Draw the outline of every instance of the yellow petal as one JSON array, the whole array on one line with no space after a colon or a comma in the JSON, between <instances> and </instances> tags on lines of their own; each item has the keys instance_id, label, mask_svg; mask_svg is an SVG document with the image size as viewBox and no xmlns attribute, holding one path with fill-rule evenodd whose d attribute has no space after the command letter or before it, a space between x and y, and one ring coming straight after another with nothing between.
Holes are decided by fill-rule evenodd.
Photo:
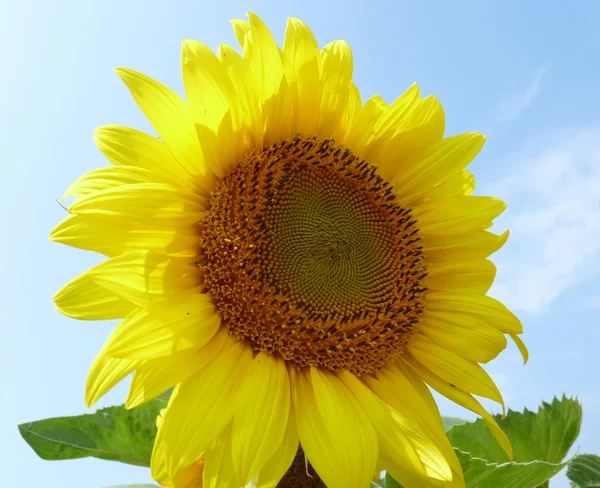
<instances>
[{"instance_id":1,"label":"yellow petal","mask_svg":"<svg viewBox=\"0 0 600 488\"><path fill-rule=\"evenodd\" d=\"M511 339L514 341L518 348L522 356L524 363L527 363L529 356L528 350L525 344L520 338L517 334L510 334Z\"/></svg>"},{"instance_id":2,"label":"yellow petal","mask_svg":"<svg viewBox=\"0 0 600 488\"><path fill-rule=\"evenodd\" d=\"M114 358L107 356L104 348L97 356L92 365L88 374L85 393L85 401L88 408L98 401L101 397L136 369L143 362L135 360Z\"/></svg>"},{"instance_id":3,"label":"yellow petal","mask_svg":"<svg viewBox=\"0 0 600 488\"><path fill-rule=\"evenodd\" d=\"M419 229L419 235L447 235L458 234L488 227L492 225L492 220L504 211L506 204L500 200L492 197L478 196L452 196L427 200L413 209L412 214L416 218Z\"/></svg>"},{"instance_id":4,"label":"yellow petal","mask_svg":"<svg viewBox=\"0 0 600 488\"><path fill-rule=\"evenodd\" d=\"M169 257L144 251L133 251L105 261L84 273L63 287L54 298L58 309L71 316L75 313L89 318L98 316L102 300L108 301L107 297L113 295L140 307L144 307L168 295L174 295L197 288L200 282L199 268L189 265L189 259ZM105 289L104 296L96 291L96 286ZM112 315L116 315L117 311L113 309Z\"/></svg>"},{"instance_id":5,"label":"yellow petal","mask_svg":"<svg viewBox=\"0 0 600 488\"><path fill-rule=\"evenodd\" d=\"M485 258L500 249L506 242L510 233L507 231L500 235L497 235L487 231L479 229L460 234L452 235L431 235L421 236L421 242L428 261L438 263L453 262L457 260L468 260L478 258Z\"/></svg>"},{"instance_id":6,"label":"yellow petal","mask_svg":"<svg viewBox=\"0 0 600 488\"><path fill-rule=\"evenodd\" d=\"M140 109L148 119L173 156L189 175L199 178L208 173L202 150L188 106L178 95L169 88L143 74L130 69L118 68L117 72L130 91Z\"/></svg>"},{"instance_id":7,"label":"yellow petal","mask_svg":"<svg viewBox=\"0 0 600 488\"><path fill-rule=\"evenodd\" d=\"M383 401L405 418L422 429L425 435L432 439L437 447L442 453L449 464L456 478L457 474L462 479L462 470L459 462L446 435L442 421L436 402L425 384L412 370L405 370L396 365L389 365L378 372L376 378L365 375L364 380L365 384Z\"/></svg>"},{"instance_id":8,"label":"yellow petal","mask_svg":"<svg viewBox=\"0 0 600 488\"><path fill-rule=\"evenodd\" d=\"M462 467L451 444L448 439L438 407L437 402L434 398L430 389L410 366L403 361L398 361L385 370L387 377L396 387L396 392L405 392L410 391L412 395L418 395L419 400L414 402L412 408L420 409L419 414L425 421L425 425L421 427L427 432L429 432L431 437L436 439L436 445L444 454L451 467L453 475L453 481L447 486L456 488L457 487L464 488L464 477Z\"/></svg>"},{"instance_id":9,"label":"yellow petal","mask_svg":"<svg viewBox=\"0 0 600 488\"><path fill-rule=\"evenodd\" d=\"M240 486L236 479L236 475L233 463L231 443L231 429L228 428L215 439L207 450L205 455L203 479L203 488L228 488L236 486Z\"/></svg>"},{"instance_id":10,"label":"yellow petal","mask_svg":"<svg viewBox=\"0 0 600 488\"><path fill-rule=\"evenodd\" d=\"M69 212L78 215L105 216L117 219L171 228L178 226L192 225L198 223L203 217L205 213L205 202L201 197L167 185L158 183L138 183L109 188L88 195L75 201L69 208Z\"/></svg>"},{"instance_id":11,"label":"yellow petal","mask_svg":"<svg viewBox=\"0 0 600 488\"><path fill-rule=\"evenodd\" d=\"M55 227L50 235L51 240L77 248L94 251L110 257L136 250L144 250L168 254L187 250L198 244L199 229L192 226L181 226L177 228L170 226L165 228L123 219L115 219L110 216L81 214L74 214L66 218Z\"/></svg>"},{"instance_id":12,"label":"yellow petal","mask_svg":"<svg viewBox=\"0 0 600 488\"><path fill-rule=\"evenodd\" d=\"M243 343L230 336L228 342L209 364L200 371L177 386L170 400L163 422L163 437L165 445L166 461L169 475L173 476L182 471L199 457L231 421L235 408L235 397L236 389L244 377L252 361L252 350Z\"/></svg>"},{"instance_id":13,"label":"yellow petal","mask_svg":"<svg viewBox=\"0 0 600 488\"><path fill-rule=\"evenodd\" d=\"M361 108L361 96L358 87L353 83L351 83L350 91L346 108L343 113L338 127L336 131L332 136L334 140L340 143L343 141L348 130L352 125L354 120L359 116L359 112Z\"/></svg>"},{"instance_id":14,"label":"yellow petal","mask_svg":"<svg viewBox=\"0 0 600 488\"><path fill-rule=\"evenodd\" d=\"M257 353L250 367L238 394L236 409L234 415L232 431L232 448L233 462L241 485L245 485L252 480L273 456L283 440L290 410L290 387L288 373L284 361L275 357L268 353Z\"/></svg>"},{"instance_id":15,"label":"yellow petal","mask_svg":"<svg viewBox=\"0 0 600 488\"><path fill-rule=\"evenodd\" d=\"M213 304L210 296L198 292L185 295L170 297L162 301L154 303L130 315L117 326L111 334L106 344L107 354L113 357L118 357L134 359L153 359L170 355L188 349L198 349L204 346L214 335L220 327L221 320L220 315Z\"/></svg>"},{"instance_id":16,"label":"yellow petal","mask_svg":"<svg viewBox=\"0 0 600 488\"><path fill-rule=\"evenodd\" d=\"M112 125L106 125L95 129L94 134L94 142L107 159L114 165L134 167L150 171L157 176L156 181L163 181L175 185L188 185L196 186L198 180L191 177L171 154L164 142L157 138L141 131L127 127Z\"/></svg>"},{"instance_id":17,"label":"yellow petal","mask_svg":"<svg viewBox=\"0 0 600 488\"><path fill-rule=\"evenodd\" d=\"M429 96L417 103L408 113L405 120L401 121L394 134L387 143L383 144L384 138L374 142L374 147L370 154L370 158L384 176L390 180L394 180L415 165L426 155L428 150L442 139L445 127L445 118L443 109L440 102L435 97ZM395 185L400 196L404 195L401 185Z\"/></svg>"},{"instance_id":18,"label":"yellow petal","mask_svg":"<svg viewBox=\"0 0 600 488\"><path fill-rule=\"evenodd\" d=\"M350 47L345 41L339 40L328 44L322 49L320 58L322 69L321 83L322 87L322 92L320 108L320 119L318 129L318 135L325 138L333 136L337 131L346 108L350 95L353 70L353 59Z\"/></svg>"},{"instance_id":19,"label":"yellow petal","mask_svg":"<svg viewBox=\"0 0 600 488\"><path fill-rule=\"evenodd\" d=\"M403 134L410 135L419 135L420 141L414 141L414 147L418 147L422 146L428 149L441 140L445 127L445 117L442 105L436 97L430 95L419 101L407 115L406 119L402 121L397 127L391 141L392 143L396 136Z\"/></svg>"},{"instance_id":20,"label":"yellow petal","mask_svg":"<svg viewBox=\"0 0 600 488\"><path fill-rule=\"evenodd\" d=\"M399 128L403 127L410 114L420 102L420 92L418 84L414 83L388 107L386 106L381 115L376 121L372 128L372 132L367 142L377 144L388 140L396 133Z\"/></svg>"},{"instance_id":21,"label":"yellow petal","mask_svg":"<svg viewBox=\"0 0 600 488\"><path fill-rule=\"evenodd\" d=\"M201 456L178 474L172 477L167 473L166 464L165 447L162 438L162 427L163 419L162 417L167 409L162 409L158 417L156 422L158 430L155 440L152 452L151 464L153 469L153 478L163 486L170 488L203 488L203 476L205 468L205 461L204 456Z\"/></svg>"},{"instance_id":22,"label":"yellow petal","mask_svg":"<svg viewBox=\"0 0 600 488\"><path fill-rule=\"evenodd\" d=\"M423 158L418 163L402 169L395 178L394 183L402 195L417 194L443 182L453 173L466 167L477 155L485 143L485 136L477 133L465 133L446 138L430 147Z\"/></svg>"},{"instance_id":23,"label":"yellow petal","mask_svg":"<svg viewBox=\"0 0 600 488\"><path fill-rule=\"evenodd\" d=\"M256 488L275 488L283 477L291 465L298 451L299 441L295 423L295 413L291 404L291 409L283 439L273 456L261 470L257 479Z\"/></svg>"},{"instance_id":24,"label":"yellow petal","mask_svg":"<svg viewBox=\"0 0 600 488\"><path fill-rule=\"evenodd\" d=\"M350 373L346 371L340 374L340 378L356 398L362 408L371 420L379 438L380 452L396 460L399 465L414 476L424 479L431 478L443 481L450 481L452 477L451 469L447 461L432 440L425 435L420 428L386 405L366 386Z\"/></svg>"},{"instance_id":25,"label":"yellow petal","mask_svg":"<svg viewBox=\"0 0 600 488\"><path fill-rule=\"evenodd\" d=\"M198 351L194 350L186 350L166 357L138 362L142 363L136 369L134 373L125 405L127 409L135 408L155 398L196 372L196 362L198 355ZM113 358L116 360L121 358Z\"/></svg>"},{"instance_id":26,"label":"yellow petal","mask_svg":"<svg viewBox=\"0 0 600 488\"><path fill-rule=\"evenodd\" d=\"M136 305L132 302L103 287L88 274L84 273L64 285L54 296L55 305L58 311L69 317L81 320L109 320L125 317L136 309Z\"/></svg>"},{"instance_id":27,"label":"yellow petal","mask_svg":"<svg viewBox=\"0 0 600 488\"><path fill-rule=\"evenodd\" d=\"M123 185L142 183L150 183L156 181L157 175L146 169L133 167L124 166L118 167L110 166L108 167L98 168L84 174L75 181L67 190L62 198L63 202L67 197L82 197L95 192Z\"/></svg>"},{"instance_id":28,"label":"yellow petal","mask_svg":"<svg viewBox=\"0 0 600 488\"><path fill-rule=\"evenodd\" d=\"M421 320L420 332L427 337L444 348L472 361L485 363L497 357L500 352L505 349L507 342L506 338L502 332L480 319L465 315L459 312L437 310L433 308L425 311Z\"/></svg>"},{"instance_id":29,"label":"yellow petal","mask_svg":"<svg viewBox=\"0 0 600 488\"><path fill-rule=\"evenodd\" d=\"M416 475L406 470L400 458L392 457L386 453L380 453L378 465L393 477L404 488L434 488L441 487L445 488L454 487L464 487L464 483L460 484L456 484L455 479L445 482L437 479Z\"/></svg>"},{"instance_id":30,"label":"yellow petal","mask_svg":"<svg viewBox=\"0 0 600 488\"><path fill-rule=\"evenodd\" d=\"M474 175L469 170L462 170L453 173L441 183L427 190L423 195L427 198L437 198L447 196L471 195L475 188L476 182Z\"/></svg>"},{"instance_id":31,"label":"yellow petal","mask_svg":"<svg viewBox=\"0 0 600 488\"><path fill-rule=\"evenodd\" d=\"M244 48L246 36L250 33L250 27L249 22L241 19L231 19L230 21L234 30L234 33L239 44L242 49Z\"/></svg>"},{"instance_id":32,"label":"yellow petal","mask_svg":"<svg viewBox=\"0 0 600 488\"><path fill-rule=\"evenodd\" d=\"M370 137L373 132L373 127L381 117L387 107L386 102L379 96L371 96L360 109L350 125L343 141L343 145L351 150L357 155L364 157L364 152L365 146Z\"/></svg>"},{"instance_id":33,"label":"yellow petal","mask_svg":"<svg viewBox=\"0 0 600 488\"><path fill-rule=\"evenodd\" d=\"M331 373L321 372L315 368L310 368L310 373L303 371L295 373L293 377L294 381L298 433L302 447L309 461L326 485L331 488L343 488L368 486L375 470L378 453L378 446L376 434L367 416L345 385Z\"/></svg>"},{"instance_id":34,"label":"yellow petal","mask_svg":"<svg viewBox=\"0 0 600 488\"><path fill-rule=\"evenodd\" d=\"M250 28L250 32L246 35L244 47L244 57L247 61L257 81L260 99L262 103L263 121L263 144L268 145L278 142L291 135L291 122L292 116L289 90L281 52L268 28L260 18L252 13L248 13Z\"/></svg>"},{"instance_id":35,"label":"yellow petal","mask_svg":"<svg viewBox=\"0 0 600 488\"><path fill-rule=\"evenodd\" d=\"M219 59L226 68L235 87L237 96L239 100L244 119L244 123L249 136L249 140L245 142L249 145L244 149L257 148L263 148L263 117L261 113L259 104L260 88L254 75L247 61L240 56L232 47L222 44L219 48Z\"/></svg>"},{"instance_id":36,"label":"yellow petal","mask_svg":"<svg viewBox=\"0 0 600 488\"><path fill-rule=\"evenodd\" d=\"M500 302L489 296L477 295L471 295L455 293L432 293L427 296L427 305L429 310L436 312L442 312L448 314L459 314L466 317L477 320L485 324L492 326L503 333L509 334L513 333L518 334L522 333L522 325L518 318Z\"/></svg>"},{"instance_id":37,"label":"yellow petal","mask_svg":"<svg viewBox=\"0 0 600 488\"><path fill-rule=\"evenodd\" d=\"M173 483L167 469L166 462L165 447L163 439L163 416L166 410L167 409L162 409L162 410L157 418L157 434L154 443L151 456L151 475L153 479L157 481L163 486L168 486Z\"/></svg>"},{"instance_id":38,"label":"yellow petal","mask_svg":"<svg viewBox=\"0 0 600 488\"><path fill-rule=\"evenodd\" d=\"M219 127L225 115L231 111L235 127L239 129L241 123L239 101L237 100L235 87L226 69L212 50L207 46L197 41L191 40L185 40L182 45L183 78L187 97L195 122L210 128L215 134L219 134Z\"/></svg>"},{"instance_id":39,"label":"yellow petal","mask_svg":"<svg viewBox=\"0 0 600 488\"><path fill-rule=\"evenodd\" d=\"M467 360L447 350L419 334L413 334L407 346L407 350L421 365L449 383L470 393L490 399L499 403L505 409L504 402L500 392L492 379L478 363Z\"/></svg>"},{"instance_id":40,"label":"yellow petal","mask_svg":"<svg viewBox=\"0 0 600 488\"><path fill-rule=\"evenodd\" d=\"M134 408L156 397L171 387L185 380L207 365L221 350L227 342L228 334L226 328L221 328L207 344L199 350L193 349L188 349L170 356L144 361L137 368L133 376L125 406L129 409Z\"/></svg>"},{"instance_id":41,"label":"yellow petal","mask_svg":"<svg viewBox=\"0 0 600 488\"><path fill-rule=\"evenodd\" d=\"M283 49L284 54L289 62L293 76L290 83L295 85L298 95L298 111L292 131L308 136L315 134L317 130L319 119L321 95L319 46L312 32L302 21L294 18L288 18Z\"/></svg>"},{"instance_id":42,"label":"yellow petal","mask_svg":"<svg viewBox=\"0 0 600 488\"><path fill-rule=\"evenodd\" d=\"M467 409L481 416L502 448L507 454L510 460L513 456L512 447L508 438L498 425L494 419L476 399L469 393L455 386L444 380L424 367L412 358L408 357L407 361L416 371L420 377L439 393Z\"/></svg>"},{"instance_id":43,"label":"yellow petal","mask_svg":"<svg viewBox=\"0 0 600 488\"><path fill-rule=\"evenodd\" d=\"M204 488L202 477L203 477L204 463L201 459L200 461L196 462L189 467L182 473L175 478L171 486L174 488Z\"/></svg>"},{"instance_id":44,"label":"yellow petal","mask_svg":"<svg viewBox=\"0 0 600 488\"><path fill-rule=\"evenodd\" d=\"M248 61L259 82L261 90L261 96L263 100L267 100L273 96L278 94L284 77L283 61L281 52L268 28L262 20L256 15L250 12L248 13L249 23L249 31L246 35L246 41L244 45L244 56Z\"/></svg>"},{"instance_id":45,"label":"yellow petal","mask_svg":"<svg viewBox=\"0 0 600 488\"><path fill-rule=\"evenodd\" d=\"M220 177L235 162L239 159L240 139L243 119L239 100L236 94L236 90L225 67L209 47L199 42L190 40L185 40L182 47L182 67L185 90L190 109L194 119L204 155L205 160L213 173Z\"/></svg>"},{"instance_id":46,"label":"yellow petal","mask_svg":"<svg viewBox=\"0 0 600 488\"><path fill-rule=\"evenodd\" d=\"M428 268L428 274L423 283L429 291L436 291L463 292L477 294L485 294L490 289L496 275L496 267L492 262L486 259L473 259L465 261L458 261L432 264Z\"/></svg>"}]
</instances>

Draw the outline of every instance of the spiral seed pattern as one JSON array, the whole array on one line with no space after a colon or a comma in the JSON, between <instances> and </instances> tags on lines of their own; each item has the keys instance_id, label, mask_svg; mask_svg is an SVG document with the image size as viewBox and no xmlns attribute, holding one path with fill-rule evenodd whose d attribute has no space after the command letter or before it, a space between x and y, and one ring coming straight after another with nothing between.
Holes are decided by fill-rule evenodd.
<instances>
[{"instance_id":1,"label":"spiral seed pattern","mask_svg":"<svg viewBox=\"0 0 600 488\"><path fill-rule=\"evenodd\" d=\"M343 368L356 374L373 373L398 357L423 310L425 266L416 223L409 210L400 205L391 185L380 176L374 166L331 141L298 136L249 155L219 181L211 197L211 208L202 223L199 265L204 268L205 291L212 296L230 332L256 349L278 355L296 367L313 366L335 370Z\"/></svg>"}]
</instances>

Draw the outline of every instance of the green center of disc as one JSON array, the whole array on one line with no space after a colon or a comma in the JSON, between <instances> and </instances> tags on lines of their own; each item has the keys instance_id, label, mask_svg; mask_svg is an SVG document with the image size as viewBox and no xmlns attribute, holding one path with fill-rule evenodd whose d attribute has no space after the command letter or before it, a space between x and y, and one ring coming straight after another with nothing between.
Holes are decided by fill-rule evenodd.
<instances>
[{"instance_id":1,"label":"green center of disc","mask_svg":"<svg viewBox=\"0 0 600 488\"><path fill-rule=\"evenodd\" d=\"M368 304L373 305L381 300L381 284L388 281L394 259L394 237L392 229L387 228L384 216L368 195L359 190L355 182L347 181L337 173L326 169L316 171L306 168L292 174L286 184L286 190L274 205L266 208L265 223L270 229L269 233L272 258L267 267L284 293L300 301L314 311L351 313Z\"/></svg>"}]
</instances>

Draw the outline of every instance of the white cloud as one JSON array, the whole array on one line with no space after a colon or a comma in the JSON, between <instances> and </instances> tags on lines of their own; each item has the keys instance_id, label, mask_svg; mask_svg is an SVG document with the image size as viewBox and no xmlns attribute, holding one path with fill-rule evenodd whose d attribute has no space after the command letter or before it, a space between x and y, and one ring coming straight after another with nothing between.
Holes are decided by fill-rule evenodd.
<instances>
[{"instance_id":1,"label":"white cloud","mask_svg":"<svg viewBox=\"0 0 600 488\"><path fill-rule=\"evenodd\" d=\"M521 114L525 110L535 101L540 90L542 80L546 75L548 71L548 66L543 66L538 69L532 79L523 91L508 98L502 101L499 108L498 122L503 123L508 123L517 119Z\"/></svg>"},{"instance_id":2,"label":"white cloud","mask_svg":"<svg viewBox=\"0 0 600 488\"><path fill-rule=\"evenodd\" d=\"M512 166L515 170L504 180L498 183L493 189L487 188L486 193L499 196L509 203L509 207L505 215L498 220L498 227L511 229L511 238L496 260L499 270L498 281L491 293L504 300L514 308L536 313L545 309L560 295L571 287L596 275L599 271L600 243L600 127L592 127L566 138L538 156L516 160Z\"/></svg>"}]
</instances>

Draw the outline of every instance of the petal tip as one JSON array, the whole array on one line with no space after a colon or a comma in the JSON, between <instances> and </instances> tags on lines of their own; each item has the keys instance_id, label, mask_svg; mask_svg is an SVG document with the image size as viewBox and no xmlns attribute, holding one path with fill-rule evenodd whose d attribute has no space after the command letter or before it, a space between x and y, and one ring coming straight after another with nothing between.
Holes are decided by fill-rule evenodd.
<instances>
[{"instance_id":1,"label":"petal tip","mask_svg":"<svg viewBox=\"0 0 600 488\"><path fill-rule=\"evenodd\" d=\"M140 75L142 74L132 69L123 67L115 67L114 70L122 81L126 83L131 80L135 77Z\"/></svg>"},{"instance_id":2,"label":"petal tip","mask_svg":"<svg viewBox=\"0 0 600 488\"><path fill-rule=\"evenodd\" d=\"M246 11L246 14L248 18L251 23L257 23L264 24L264 23L261 17L257 14L251 11Z\"/></svg>"},{"instance_id":3,"label":"petal tip","mask_svg":"<svg viewBox=\"0 0 600 488\"><path fill-rule=\"evenodd\" d=\"M182 58L188 58L192 56L195 50L196 52L199 42L195 40L191 39L184 39L181 43L181 52Z\"/></svg>"},{"instance_id":4,"label":"petal tip","mask_svg":"<svg viewBox=\"0 0 600 488\"><path fill-rule=\"evenodd\" d=\"M529 353L527 348L525 344L520 337L516 334L510 334L511 339L513 340L520 352L523 360L523 364L527 364L529 357Z\"/></svg>"},{"instance_id":5,"label":"petal tip","mask_svg":"<svg viewBox=\"0 0 600 488\"><path fill-rule=\"evenodd\" d=\"M56 242L60 242L59 234L58 230L60 226L60 224L59 224L49 233L48 237L50 241Z\"/></svg>"},{"instance_id":6,"label":"petal tip","mask_svg":"<svg viewBox=\"0 0 600 488\"><path fill-rule=\"evenodd\" d=\"M127 400L124 405L126 410L130 410L140 405L140 403L139 402L127 399Z\"/></svg>"},{"instance_id":7,"label":"petal tip","mask_svg":"<svg viewBox=\"0 0 600 488\"><path fill-rule=\"evenodd\" d=\"M405 94L409 93L412 94L414 93L417 98L420 98L421 97L420 92L421 94L419 84L415 81L414 81L405 92Z\"/></svg>"},{"instance_id":8,"label":"petal tip","mask_svg":"<svg viewBox=\"0 0 600 488\"><path fill-rule=\"evenodd\" d=\"M54 295L52 300L56 309L62 314L66 316L70 316L63 307L65 299L68 298L68 291L66 290L67 284L57 291Z\"/></svg>"},{"instance_id":9,"label":"petal tip","mask_svg":"<svg viewBox=\"0 0 600 488\"><path fill-rule=\"evenodd\" d=\"M89 373L87 378L86 383L84 399L85 404L87 408L91 408L99 399L98 391L93 388L93 382Z\"/></svg>"}]
</instances>

